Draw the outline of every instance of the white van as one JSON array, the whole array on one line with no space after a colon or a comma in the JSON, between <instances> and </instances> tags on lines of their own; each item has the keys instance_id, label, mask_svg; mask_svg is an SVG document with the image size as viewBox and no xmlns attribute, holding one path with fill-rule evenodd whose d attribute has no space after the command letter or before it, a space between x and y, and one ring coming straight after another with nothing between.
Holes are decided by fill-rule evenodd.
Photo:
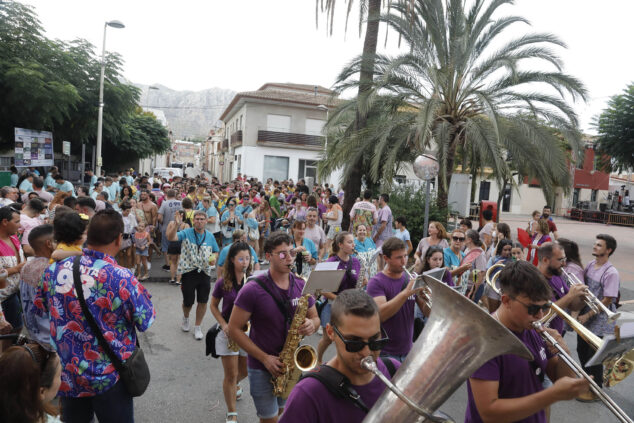
<instances>
[{"instance_id":1,"label":"white van","mask_svg":"<svg viewBox=\"0 0 634 423\"><path fill-rule=\"evenodd\" d=\"M182 177L183 173L182 169L178 168L170 167L159 167L154 169L154 173L156 173L162 178L169 179L170 177L169 173L172 172L173 177L174 176L178 176Z\"/></svg>"}]
</instances>

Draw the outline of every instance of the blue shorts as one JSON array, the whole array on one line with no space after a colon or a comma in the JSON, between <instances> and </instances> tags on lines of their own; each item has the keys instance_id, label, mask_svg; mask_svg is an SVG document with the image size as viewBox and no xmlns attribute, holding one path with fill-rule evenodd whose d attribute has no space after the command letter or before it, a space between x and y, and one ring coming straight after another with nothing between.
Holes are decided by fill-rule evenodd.
<instances>
[{"instance_id":1,"label":"blue shorts","mask_svg":"<svg viewBox=\"0 0 634 423\"><path fill-rule=\"evenodd\" d=\"M143 256L147 257L150 255L148 254L149 248L146 248L142 250L136 248L136 255L139 256Z\"/></svg>"},{"instance_id":2,"label":"blue shorts","mask_svg":"<svg viewBox=\"0 0 634 423\"><path fill-rule=\"evenodd\" d=\"M11 324L14 330L20 329L23 327L22 310L19 297L16 292L5 299L2 303L2 308L6 321Z\"/></svg>"},{"instance_id":3,"label":"blue shorts","mask_svg":"<svg viewBox=\"0 0 634 423\"><path fill-rule=\"evenodd\" d=\"M321 322L321 327L325 328L326 324L330 323L331 315L331 305L332 304L329 303L325 304L321 312L320 318Z\"/></svg>"},{"instance_id":4,"label":"blue shorts","mask_svg":"<svg viewBox=\"0 0 634 423\"><path fill-rule=\"evenodd\" d=\"M262 419L269 419L278 416L280 410L284 408L286 400L273 395L273 386L271 382L271 374L265 370L248 368L248 376L250 387L250 393L253 399L258 417Z\"/></svg>"}]
</instances>

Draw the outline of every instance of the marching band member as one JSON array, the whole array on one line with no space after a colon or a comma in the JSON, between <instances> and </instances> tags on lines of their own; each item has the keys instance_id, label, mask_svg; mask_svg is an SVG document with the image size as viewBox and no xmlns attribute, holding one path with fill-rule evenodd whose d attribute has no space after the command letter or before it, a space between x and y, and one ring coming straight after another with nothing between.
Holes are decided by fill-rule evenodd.
<instances>
[{"instance_id":1,"label":"marching band member","mask_svg":"<svg viewBox=\"0 0 634 423\"><path fill-rule=\"evenodd\" d=\"M326 364L304 376L294 388L288 399L287 407L279 423L317 423L321 422L338 423L356 423L361 422L385 389L385 385L372 373L361 367L361 360L368 356L373 356L379 369L390 379L401 364L395 360L388 358L378 359L380 350L390 341L381 329L381 325L378 306L369 295L361 290L349 289L337 296L332 305L331 321L326 326L325 333L336 346L336 356ZM333 381L345 381L342 387L338 382L334 385L346 392L352 390L359 395L356 401L349 396L339 397L332 393L325 383L333 383ZM321 378L328 375L332 377L325 379Z\"/></svg>"},{"instance_id":2,"label":"marching band member","mask_svg":"<svg viewBox=\"0 0 634 423\"><path fill-rule=\"evenodd\" d=\"M563 248L556 242L546 242L539 247L538 252L538 269L548 282L553 292L552 301L564 310L581 310L583 307L583 297L587 289L586 285L573 285L569 286L563 278L561 269L564 265L566 261L566 256ZM564 331L564 321L558 316L551 321L549 327L558 331L563 337Z\"/></svg>"},{"instance_id":3,"label":"marching band member","mask_svg":"<svg viewBox=\"0 0 634 423\"><path fill-rule=\"evenodd\" d=\"M383 256L386 264L384 269L368 281L367 290L368 294L373 297L379 308L380 319L387 334L390 338L390 343L381 351L382 356L390 357L402 362L411 349L414 325L414 307L416 302L422 310L425 302L417 294L422 292L422 288L414 290L412 288L415 281L410 279L404 271L404 267L407 263L407 245L398 238L392 237L385 241L382 247Z\"/></svg>"},{"instance_id":4,"label":"marching band member","mask_svg":"<svg viewBox=\"0 0 634 423\"><path fill-rule=\"evenodd\" d=\"M293 241L288 234L274 231L264 243L265 258L270 262L270 268L267 274L256 278L241 289L235 301L229 322L229 335L248 355L247 362L250 393L254 401L257 414L261 423L276 423L284 408L285 400L273 395L271 377L283 375L283 363L278 359L287 337L289 327L295 313L305 282L290 273L297 254L292 248ZM299 329L299 335L308 336L315 332L320 322L314 303L314 299L309 297L306 319ZM251 320L251 330L248 337L243 331L243 327Z\"/></svg>"},{"instance_id":5,"label":"marching band member","mask_svg":"<svg viewBox=\"0 0 634 423\"><path fill-rule=\"evenodd\" d=\"M615 303L619 294L620 284L619 273L615 266L610 263L609 258L616 250L617 242L613 237L607 234L598 234L594 243L592 255L596 258L586 265L584 272L586 284L590 291L607 307L613 312L617 311ZM597 314L586 306L577 319L595 334L601 337L608 334L614 333L615 324L607 321L607 316L604 312ZM578 334L577 339L577 350L581 364L585 363L594 355L596 351ZM585 372L594 377L594 381L602 388L603 382L603 368L602 364L584 368ZM598 398L589 391L578 398L582 402L596 401Z\"/></svg>"},{"instance_id":6,"label":"marching band member","mask_svg":"<svg viewBox=\"0 0 634 423\"><path fill-rule=\"evenodd\" d=\"M247 376L246 352L242 349L237 349L230 344L228 321L237 295L242 288L251 267L251 248L246 242L236 241L229 249L224 268L223 276L216 281L212 294L212 299L210 305L210 311L222 329L217 335L215 345L216 352L221 358L224 374L223 391L227 408L226 422L237 421L236 400L241 399L242 389L238 383ZM222 312L218 308L222 300Z\"/></svg>"},{"instance_id":7,"label":"marching band member","mask_svg":"<svg viewBox=\"0 0 634 423\"><path fill-rule=\"evenodd\" d=\"M466 423L490 421L501 422L546 423L544 408L558 401L573 399L582 392L588 389L589 384L586 379L576 378L569 368L543 340L531 324L542 318L550 306L551 290L546 280L533 265L522 260L508 265L502 270L498 279L502 294L501 305L494 314L495 318L515 334L533 354L534 360L530 362L511 354L501 355L490 360L478 369L468 380L468 403L465 418ZM545 372L555 384L543 390L542 382ZM552 329L546 329L561 345L565 345L559 333Z\"/></svg>"},{"instance_id":8,"label":"marching band member","mask_svg":"<svg viewBox=\"0 0 634 423\"><path fill-rule=\"evenodd\" d=\"M344 290L356 288L361 265L358 259L351 256L354 251L354 239L351 233L344 231L337 234L332 245L332 251L334 254L326 261L331 262L338 262L338 270L347 270L338 289L335 293L327 292L321 293L328 301L333 300ZM324 353L332 341L325 331L317 347L318 359L318 363L321 364ZM320 318L322 327L326 329L326 324L330 321L331 309L331 304L327 303L322 310Z\"/></svg>"}]
</instances>

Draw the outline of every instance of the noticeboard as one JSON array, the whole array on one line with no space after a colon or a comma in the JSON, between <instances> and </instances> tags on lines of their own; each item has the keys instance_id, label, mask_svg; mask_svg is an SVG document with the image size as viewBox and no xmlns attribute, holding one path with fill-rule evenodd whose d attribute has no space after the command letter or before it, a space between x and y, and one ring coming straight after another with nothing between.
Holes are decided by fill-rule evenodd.
<instances>
[{"instance_id":1,"label":"noticeboard","mask_svg":"<svg viewBox=\"0 0 634 423\"><path fill-rule=\"evenodd\" d=\"M34 130L19 128L15 128L15 167L43 166L54 166L53 145L53 137L51 132Z\"/></svg>"}]
</instances>

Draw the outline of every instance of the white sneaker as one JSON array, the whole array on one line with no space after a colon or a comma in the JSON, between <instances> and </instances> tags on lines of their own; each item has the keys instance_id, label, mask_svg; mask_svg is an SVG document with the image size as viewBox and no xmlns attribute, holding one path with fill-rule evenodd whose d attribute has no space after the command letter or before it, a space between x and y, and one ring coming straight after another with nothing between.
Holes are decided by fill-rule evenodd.
<instances>
[{"instance_id":1,"label":"white sneaker","mask_svg":"<svg viewBox=\"0 0 634 423\"><path fill-rule=\"evenodd\" d=\"M319 336L323 335L323 328L320 326L318 329L318 335L321 335Z\"/></svg>"},{"instance_id":2,"label":"white sneaker","mask_svg":"<svg viewBox=\"0 0 634 423\"><path fill-rule=\"evenodd\" d=\"M190 325L189 318L183 317L182 322L181 329L185 332L189 332L190 330Z\"/></svg>"},{"instance_id":3,"label":"white sneaker","mask_svg":"<svg viewBox=\"0 0 634 423\"><path fill-rule=\"evenodd\" d=\"M151 268L151 262L148 261L147 264L147 270L149 271Z\"/></svg>"},{"instance_id":4,"label":"white sneaker","mask_svg":"<svg viewBox=\"0 0 634 423\"><path fill-rule=\"evenodd\" d=\"M194 326L194 336L196 340L202 340L203 338L203 334L200 326Z\"/></svg>"}]
</instances>

